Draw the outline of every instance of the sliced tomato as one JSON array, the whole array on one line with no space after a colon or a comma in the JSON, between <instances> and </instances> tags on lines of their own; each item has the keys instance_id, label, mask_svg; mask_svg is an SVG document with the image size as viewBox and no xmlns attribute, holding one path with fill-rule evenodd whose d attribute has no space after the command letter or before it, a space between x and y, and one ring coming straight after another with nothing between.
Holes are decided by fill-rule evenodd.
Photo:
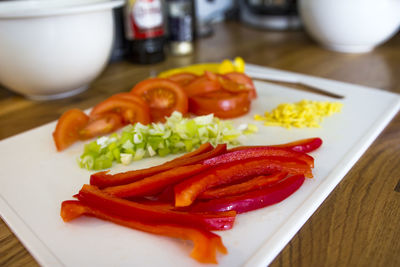
<instances>
[{"instance_id":1,"label":"sliced tomato","mask_svg":"<svg viewBox=\"0 0 400 267\"><path fill-rule=\"evenodd\" d=\"M237 93L248 91L251 90L243 84L239 83L236 82L222 75L219 75L218 80L221 85L222 89L228 91L228 92Z\"/></svg>"},{"instance_id":2,"label":"sliced tomato","mask_svg":"<svg viewBox=\"0 0 400 267\"><path fill-rule=\"evenodd\" d=\"M123 99L128 100L139 105L144 107L144 108L148 107L148 104L140 97L131 93L127 92L123 92L115 94L110 97L111 98L115 99L115 98L119 99Z\"/></svg>"},{"instance_id":3,"label":"sliced tomato","mask_svg":"<svg viewBox=\"0 0 400 267\"><path fill-rule=\"evenodd\" d=\"M72 109L67 111L62 114L57 123L55 131L53 133L53 137L57 150L61 151L65 149L80 139L80 131L88 124L89 120L89 116L82 111L78 109Z\"/></svg>"},{"instance_id":4,"label":"sliced tomato","mask_svg":"<svg viewBox=\"0 0 400 267\"><path fill-rule=\"evenodd\" d=\"M205 71L204 73L204 77L205 75L209 80L216 81L218 80L218 76L217 74L210 71Z\"/></svg>"},{"instance_id":5,"label":"sliced tomato","mask_svg":"<svg viewBox=\"0 0 400 267\"><path fill-rule=\"evenodd\" d=\"M170 76L166 78L177 83L183 87L187 85L191 82L198 77L198 76L192 73L186 72L181 72L183 73L178 73Z\"/></svg>"},{"instance_id":6,"label":"sliced tomato","mask_svg":"<svg viewBox=\"0 0 400 267\"><path fill-rule=\"evenodd\" d=\"M81 139L89 139L98 136L104 135L112 132L124 126L124 121L121 115L113 112L102 114L97 116L91 117L87 125L79 132Z\"/></svg>"},{"instance_id":7,"label":"sliced tomato","mask_svg":"<svg viewBox=\"0 0 400 267\"><path fill-rule=\"evenodd\" d=\"M117 94L109 98L95 106L91 111L90 116L98 117L99 115L109 113L111 112L120 114L123 118L126 123L132 123L139 122L143 124L147 124L151 122L149 108L146 102L141 99L141 98L134 95L130 96L126 96L125 94Z\"/></svg>"},{"instance_id":8,"label":"sliced tomato","mask_svg":"<svg viewBox=\"0 0 400 267\"><path fill-rule=\"evenodd\" d=\"M137 84L131 91L132 94L137 95L144 99L150 107L150 113L152 121L164 121L166 117L170 115L173 111L177 111L185 115L188 111L188 98L186 93L182 87L178 84L174 82L167 79L161 78L151 78L143 81Z\"/></svg>"},{"instance_id":9,"label":"sliced tomato","mask_svg":"<svg viewBox=\"0 0 400 267\"><path fill-rule=\"evenodd\" d=\"M189 98L189 103L190 111L196 115L204 115L212 113L216 116L220 118L232 118L240 116L245 114L249 111L250 107L250 100L247 92L236 93L232 93L225 91L220 90L220 91L213 92L202 95L194 96Z\"/></svg>"},{"instance_id":10,"label":"sliced tomato","mask_svg":"<svg viewBox=\"0 0 400 267\"><path fill-rule=\"evenodd\" d=\"M221 89L221 85L218 80L216 75L210 72L206 72L205 74L195 79L190 83L186 86L184 88L189 97L194 96L200 95L220 90Z\"/></svg>"},{"instance_id":11,"label":"sliced tomato","mask_svg":"<svg viewBox=\"0 0 400 267\"><path fill-rule=\"evenodd\" d=\"M254 99L255 98L257 97L256 89L252 80L250 77L243 73L237 72L229 72L231 73L224 74L224 76L233 81L237 83L245 86L250 92L249 96Z\"/></svg>"}]
</instances>

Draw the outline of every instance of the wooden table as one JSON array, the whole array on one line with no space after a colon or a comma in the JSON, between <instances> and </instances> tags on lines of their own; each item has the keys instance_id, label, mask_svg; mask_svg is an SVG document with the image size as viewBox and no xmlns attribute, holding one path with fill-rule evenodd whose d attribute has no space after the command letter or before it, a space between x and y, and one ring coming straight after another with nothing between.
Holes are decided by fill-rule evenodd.
<instances>
[{"instance_id":1,"label":"wooden table","mask_svg":"<svg viewBox=\"0 0 400 267\"><path fill-rule=\"evenodd\" d=\"M57 119L64 111L73 107L85 109L90 107L114 93L128 90L138 81L168 68L199 62L213 62L237 56L243 57L246 62L378 88L389 91L400 93L400 34L368 54L343 54L325 50L310 39L303 31L277 32L262 31L243 26L233 21L215 25L215 32L212 37L197 40L195 54L185 57L169 57L162 63L148 66L136 65L124 61L111 63L87 91L71 98L45 102L37 102L29 100L0 87L0 140ZM397 115L330 195L273 262L270 266L400 266L400 115ZM0 266L36 266L36 262L1 220L0 225Z\"/></svg>"}]
</instances>

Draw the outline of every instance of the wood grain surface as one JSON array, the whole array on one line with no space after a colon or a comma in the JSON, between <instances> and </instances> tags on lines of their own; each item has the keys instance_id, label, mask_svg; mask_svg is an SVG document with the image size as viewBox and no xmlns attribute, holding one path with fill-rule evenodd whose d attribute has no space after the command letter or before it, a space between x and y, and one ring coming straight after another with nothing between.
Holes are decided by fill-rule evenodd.
<instances>
[{"instance_id":1,"label":"wood grain surface","mask_svg":"<svg viewBox=\"0 0 400 267\"><path fill-rule=\"evenodd\" d=\"M152 65L137 65L124 61L110 63L98 79L93 82L88 90L78 95L65 99L43 102L29 100L0 87L0 140L55 120L65 111L73 107L85 109L90 107L114 93L128 90L139 81L169 68L202 62L213 62L237 56L244 57L245 62L291 71L368 86L394 92L400 93L400 38L399 34L370 53L360 54L344 54L326 50L313 41L302 31L277 32L256 30L235 22L224 22L214 26L214 33L211 37L197 40L195 46L195 52L192 56L178 57L168 56L166 61ZM319 208L271 264L271 266L400 266L400 115L397 115ZM0 266L38 266L36 262L2 221L0 225Z\"/></svg>"}]
</instances>

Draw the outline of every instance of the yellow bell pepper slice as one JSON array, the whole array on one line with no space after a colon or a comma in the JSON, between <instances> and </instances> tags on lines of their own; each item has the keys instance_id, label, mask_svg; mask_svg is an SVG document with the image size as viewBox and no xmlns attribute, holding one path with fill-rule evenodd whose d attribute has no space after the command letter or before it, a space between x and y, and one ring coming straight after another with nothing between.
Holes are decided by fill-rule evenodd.
<instances>
[{"instance_id":1,"label":"yellow bell pepper slice","mask_svg":"<svg viewBox=\"0 0 400 267\"><path fill-rule=\"evenodd\" d=\"M215 73L223 74L231 72L239 72L243 73L245 69L245 64L244 60L240 57L236 57L233 61L226 59L219 63L207 63L195 64L183 67L171 69L160 73L157 77L164 78L178 73L187 72L192 73L198 75L202 75L205 71L209 71Z\"/></svg>"}]
</instances>

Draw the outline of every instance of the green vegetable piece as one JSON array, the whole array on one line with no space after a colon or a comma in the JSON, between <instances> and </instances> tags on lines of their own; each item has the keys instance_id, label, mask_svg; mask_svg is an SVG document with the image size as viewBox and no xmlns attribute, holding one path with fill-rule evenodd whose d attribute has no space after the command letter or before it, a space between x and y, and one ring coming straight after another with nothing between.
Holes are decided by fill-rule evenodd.
<instances>
[{"instance_id":1,"label":"green vegetable piece","mask_svg":"<svg viewBox=\"0 0 400 267\"><path fill-rule=\"evenodd\" d=\"M160 148L162 149L158 149L157 154L158 152L158 155L162 157L166 156L171 153L171 150L168 148Z\"/></svg>"},{"instance_id":2,"label":"green vegetable piece","mask_svg":"<svg viewBox=\"0 0 400 267\"><path fill-rule=\"evenodd\" d=\"M140 150L143 149L141 150L145 149L146 145L146 143L144 142L142 143L136 144L135 147L136 150Z\"/></svg>"},{"instance_id":3,"label":"green vegetable piece","mask_svg":"<svg viewBox=\"0 0 400 267\"><path fill-rule=\"evenodd\" d=\"M185 149L187 152L192 151L193 147L193 143L192 140L186 140L183 142L185 146Z\"/></svg>"},{"instance_id":4,"label":"green vegetable piece","mask_svg":"<svg viewBox=\"0 0 400 267\"><path fill-rule=\"evenodd\" d=\"M126 141L122 144L122 148L126 150L132 149L134 148L134 144L130 141L132 140L128 140Z\"/></svg>"},{"instance_id":5,"label":"green vegetable piece","mask_svg":"<svg viewBox=\"0 0 400 267\"><path fill-rule=\"evenodd\" d=\"M80 163L80 167L83 168L89 169L93 169L94 165L95 158L92 155L88 154L84 154L81 156Z\"/></svg>"},{"instance_id":6,"label":"green vegetable piece","mask_svg":"<svg viewBox=\"0 0 400 267\"><path fill-rule=\"evenodd\" d=\"M159 136L150 136L147 141L148 143L154 150L158 148L160 143L164 142L163 141L163 138Z\"/></svg>"},{"instance_id":7,"label":"green vegetable piece","mask_svg":"<svg viewBox=\"0 0 400 267\"><path fill-rule=\"evenodd\" d=\"M226 143L229 145L238 145L237 138L242 135L245 129L241 130L236 129L230 121L224 121L209 115L196 117L192 119L183 117L181 113L175 112L169 116L164 124L156 123L145 125L138 123L126 126L120 133L114 133L106 137L101 137L94 141L90 142L84 146L84 151L79 159L79 163L80 167L92 170L98 170L112 167L113 162L128 164L132 161L140 160L145 157L158 156L165 156L169 154L183 153L195 149L200 145L207 142L211 142L214 146L220 143Z\"/></svg>"},{"instance_id":8,"label":"green vegetable piece","mask_svg":"<svg viewBox=\"0 0 400 267\"><path fill-rule=\"evenodd\" d=\"M93 152L100 153L101 147L96 141L93 141L89 143L84 146L84 153Z\"/></svg>"},{"instance_id":9,"label":"green vegetable piece","mask_svg":"<svg viewBox=\"0 0 400 267\"><path fill-rule=\"evenodd\" d=\"M95 170L99 170L109 168L112 166L113 161L109 158L104 155L103 155L95 159L93 169Z\"/></svg>"},{"instance_id":10,"label":"green vegetable piece","mask_svg":"<svg viewBox=\"0 0 400 267\"><path fill-rule=\"evenodd\" d=\"M121 154L120 150L116 147L117 148L112 149L112 152L115 160L120 163L121 161Z\"/></svg>"},{"instance_id":11,"label":"green vegetable piece","mask_svg":"<svg viewBox=\"0 0 400 267\"><path fill-rule=\"evenodd\" d=\"M146 151L143 149L141 148L137 150L134 156L133 160L138 160L142 159L145 155Z\"/></svg>"},{"instance_id":12,"label":"green vegetable piece","mask_svg":"<svg viewBox=\"0 0 400 267\"><path fill-rule=\"evenodd\" d=\"M128 141L134 142L133 141L133 133L127 132L128 131L123 131L120 139L120 142L123 144Z\"/></svg>"}]
</instances>

